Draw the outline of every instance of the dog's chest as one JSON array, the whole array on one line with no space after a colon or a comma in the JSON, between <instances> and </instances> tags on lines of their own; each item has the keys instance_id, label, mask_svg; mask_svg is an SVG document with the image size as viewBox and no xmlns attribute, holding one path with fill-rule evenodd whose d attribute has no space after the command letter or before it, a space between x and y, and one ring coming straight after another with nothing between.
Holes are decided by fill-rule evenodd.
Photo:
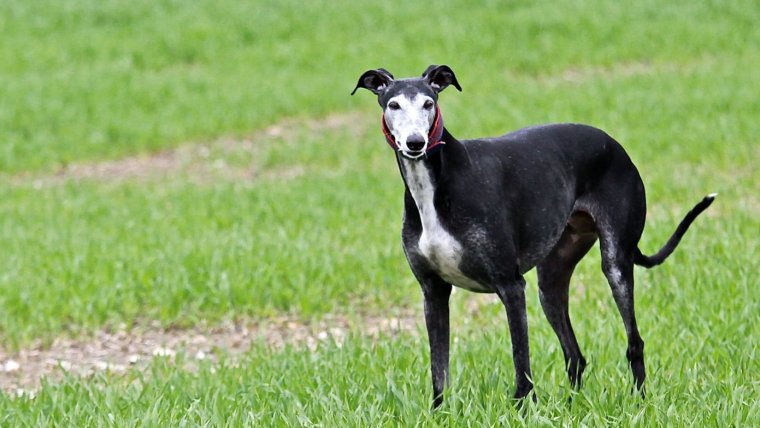
<instances>
[{"instance_id":1,"label":"dog's chest","mask_svg":"<svg viewBox=\"0 0 760 428\"><path fill-rule=\"evenodd\" d=\"M445 280L456 286L475 291L487 291L486 287L462 273L460 267L464 249L461 243L444 228L434 205L434 196L435 190L428 169L419 162L410 162L404 161L405 175L409 190L416 204L422 224L422 230L417 245L419 253L424 257L435 271Z\"/></svg>"}]
</instances>

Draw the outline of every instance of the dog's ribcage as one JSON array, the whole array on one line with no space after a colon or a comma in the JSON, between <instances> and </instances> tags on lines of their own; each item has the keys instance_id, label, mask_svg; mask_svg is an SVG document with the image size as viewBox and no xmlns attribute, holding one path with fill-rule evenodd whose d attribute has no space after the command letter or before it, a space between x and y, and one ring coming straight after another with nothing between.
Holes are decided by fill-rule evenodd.
<instances>
[{"instance_id":1,"label":"dog's ribcage","mask_svg":"<svg viewBox=\"0 0 760 428\"><path fill-rule=\"evenodd\" d=\"M446 281L456 286L475 291L486 291L487 288L462 273L460 266L464 249L461 243L446 230L440 222L439 217L434 205L434 197L435 189L429 170L422 162L403 159L402 164L407 185L418 209L422 225L422 231L417 245L419 253L425 257L436 272Z\"/></svg>"}]
</instances>

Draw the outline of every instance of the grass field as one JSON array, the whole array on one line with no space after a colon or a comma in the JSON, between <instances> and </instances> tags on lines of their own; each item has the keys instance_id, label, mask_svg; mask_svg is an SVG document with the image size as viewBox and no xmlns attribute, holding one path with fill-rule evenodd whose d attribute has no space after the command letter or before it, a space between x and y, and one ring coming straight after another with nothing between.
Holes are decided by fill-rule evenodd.
<instances>
[{"instance_id":1,"label":"grass field","mask_svg":"<svg viewBox=\"0 0 760 428\"><path fill-rule=\"evenodd\" d=\"M0 347L0 354L12 358L28 349L44 349L61 338L96 340L100 331L185 330L284 317L306 325L338 315L348 320L347 338L310 347L296 341L280 348L259 340L244 355L230 356L222 349L188 369L184 352L124 371L50 377L19 396L12 388L0 393L0 426L239 426L501 426L505 425L548 426L755 426L760 424L758 245L760 206L760 121L760 7L754 1L592 2L584 0L487 2L445 1L435 5L396 2L196 1L11 1L0 2ZM460 138L494 135L526 125L555 121L583 122L604 128L625 146L646 181L649 212L641 249L648 254L659 248L688 209L708 192L720 192L716 203L696 222L668 263L651 271L637 270L637 314L647 351L649 396L643 401L631 395L623 329L594 251L578 266L571 291L572 321L590 365L583 390L569 391L558 342L540 310L533 273L527 279L531 351L539 401L520 414L511 401L513 373L504 309L490 300L459 291L452 298L452 386L443 409L430 413L429 360L424 329L376 335L362 334L363 319L412 312L422 321L420 292L406 265L399 241L402 185L394 160L380 134L377 105L369 93L348 96L361 72L384 66L398 76L417 75L433 62L452 66L465 92L440 96L448 130ZM12 386L15 374L9 369L0 378Z\"/></svg>"}]
</instances>

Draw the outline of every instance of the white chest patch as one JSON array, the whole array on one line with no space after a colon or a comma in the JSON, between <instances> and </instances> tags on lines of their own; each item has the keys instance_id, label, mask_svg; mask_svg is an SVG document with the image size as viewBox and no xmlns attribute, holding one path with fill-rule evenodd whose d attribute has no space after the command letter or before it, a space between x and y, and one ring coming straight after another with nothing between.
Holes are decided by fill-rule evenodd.
<instances>
[{"instance_id":1,"label":"white chest patch","mask_svg":"<svg viewBox=\"0 0 760 428\"><path fill-rule=\"evenodd\" d=\"M463 248L459 241L446 231L440 222L434 206L434 187L428 169L418 161L411 161L404 159L402 163L404 168L407 185L419 212L422 224L422 231L418 243L418 250L442 278L453 285L466 289L476 291L487 291L487 288L463 274L459 268L462 256Z\"/></svg>"}]
</instances>

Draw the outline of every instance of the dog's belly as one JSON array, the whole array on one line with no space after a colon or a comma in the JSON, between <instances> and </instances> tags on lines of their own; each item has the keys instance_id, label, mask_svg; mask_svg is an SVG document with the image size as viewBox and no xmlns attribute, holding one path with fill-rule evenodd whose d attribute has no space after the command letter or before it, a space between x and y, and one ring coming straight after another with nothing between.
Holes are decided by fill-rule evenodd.
<instances>
[{"instance_id":1,"label":"dog's belly","mask_svg":"<svg viewBox=\"0 0 760 428\"><path fill-rule=\"evenodd\" d=\"M487 287L472 279L465 275L460 269L463 249L461 244L435 221L433 225L428 224L428 228L424 229L418 242L418 249L438 275L446 281L458 287L473 291L482 292L489 291Z\"/></svg>"}]
</instances>

